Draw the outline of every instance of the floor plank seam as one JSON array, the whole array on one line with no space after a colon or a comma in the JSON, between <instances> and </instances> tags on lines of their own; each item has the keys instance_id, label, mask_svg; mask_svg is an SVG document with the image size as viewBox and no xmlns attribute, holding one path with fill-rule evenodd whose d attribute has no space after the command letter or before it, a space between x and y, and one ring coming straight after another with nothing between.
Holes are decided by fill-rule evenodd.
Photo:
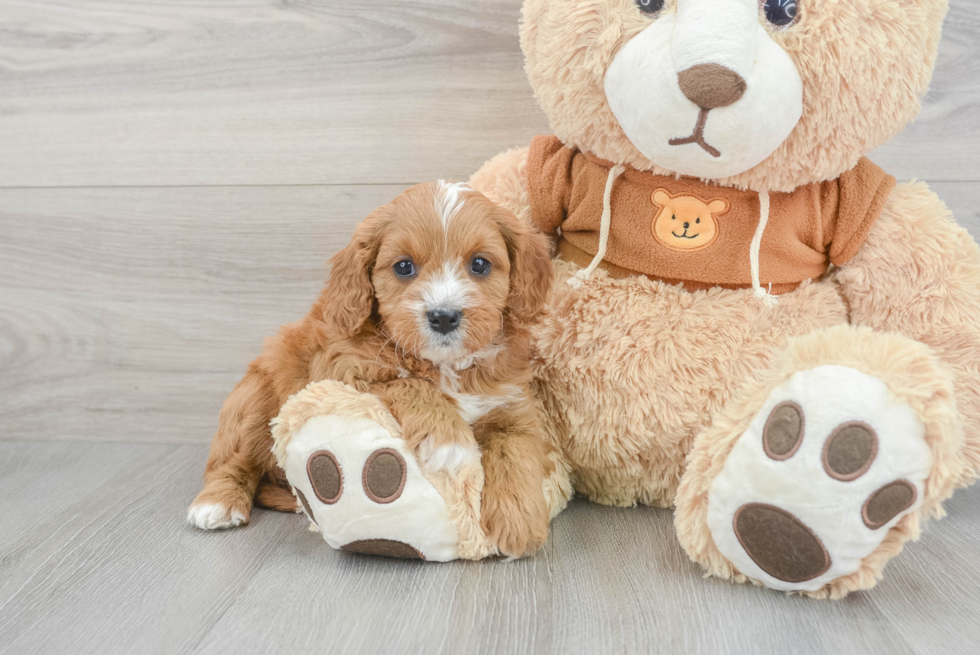
<instances>
[{"instance_id":1,"label":"floor plank seam","mask_svg":"<svg viewBox=\"0 0 980 655\"><path fill-rule=\"evenodd\" d=\"M0 191L45 191L68 190L117 190L182 189L194 189L251 188L255 189L272 188L336 188L402 186L407 187L422 183L426 180L396 181L389 181L334 183L272 183L244 184L158 184L98 185L76 185L0 186ZM900 181L924 181L930 184L959 184L968 185L980 183L980 179L951 179L933 178L923 179L917 177L905 179L900 177Z\"/></svg>"},{"instance_id":2,"label":"floor plank seam","mask_svg":"<svg viewBox=\"0 0 980 655\"><path fill-rule=\"evenodd\" d=\"M245 188L330 188L393 186L411 186L421 183L420 179L415 181L391 181L336 183L300 183L260 184L172 184L150 185L141 184L121 185L76 185L0 186L0 191L73 190L102 189L106 190L143 189L198 189Z\"/></svg>"},{"instance_id":3,"label":"floor plank seam","mask_svg":"<svg viewBox=\"0 0 980 655\"><path fill-rule=\"evenodd\" d=\"M40 445L45 444L116 444L130 446L138 445L155 446L167 445L172 446L209 446L211 438L210 434L197 441L179 440L142 440L136 441L122 437L115 439L99 439L91 438L69 439L45 439L11 438L0 436L0 443L23 443Z\"/></svg>"}]
</instances>

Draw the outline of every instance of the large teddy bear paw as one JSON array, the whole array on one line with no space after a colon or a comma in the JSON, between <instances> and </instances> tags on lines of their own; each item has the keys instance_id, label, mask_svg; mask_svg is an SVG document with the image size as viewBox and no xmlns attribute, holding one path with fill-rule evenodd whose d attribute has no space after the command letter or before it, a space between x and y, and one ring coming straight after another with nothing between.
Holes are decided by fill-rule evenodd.
<instances>
[{"instance_id":1,"label":"large teddy bear paw","mask_svg":"<svg viewBox=\"0 0 980 655\"><path fill-rule=\"evenodd\" d=\"M882 381L852 368L831 365L799 372L774 390L745 433L738 440L708 491L708 526L719 550L743 573L775 589L815 591L831 580L851 573L880 545L891 526L922 503L925 482L932 464L932 454L924 439L925 426L911 407L896 398Z\"/></svg>"},{"instance_id":2,"label":"large teddy bear paw","mask_svg":"<svg viewBox=\"0 0 980 655\"><path fill-rule=\"evenodd\" d=\"M774 589L837 596L874 585L886 561L900 550L904 541L917 535L919 510L939 511L939 502L950 494L962 456L962 434L956 421L950 381L923 345L902 338L843 327L804 337L791 346L777 385L759 388L699 438L678 497L678 530L692 556L722 577L748 578ZM814 366L814 356L830 362ZM736 417L736 413L754 409L753 413Z\"/></svg>"},{"instance_id":3,"label":"large teddy bear paw","mask_svg":"<svg viewBox=\"0 0 980 655\"><path fill-rule=\"evenodd\" d=\"M314 529L320 532L330 547L358 553L434 561L483 558L496 552L480 527L480 499L484 473L478 460L465 462L458 468L423 471L414 454L405 447L398 423L376 397L359 392L339 382L325 381L312 383L288 400L273 423L274 453Z\"/></svg>"}]
</instances>

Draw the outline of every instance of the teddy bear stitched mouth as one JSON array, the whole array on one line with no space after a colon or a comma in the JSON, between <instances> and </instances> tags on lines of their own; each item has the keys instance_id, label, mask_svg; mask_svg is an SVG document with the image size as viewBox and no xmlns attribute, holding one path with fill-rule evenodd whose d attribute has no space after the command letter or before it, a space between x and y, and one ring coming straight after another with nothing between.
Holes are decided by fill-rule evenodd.
<instances>
[{"instance_id":1,"label":"teddy bear stitched mouth","mask_svg":"<svg viewBox=\"0 0 980 655\"><path fill-rule=\"evenodd\" d=\"M671 234L677 238L694 239L695 239L700 236L700 233L693 235L688 235L686 229L683 235L677 235L675 232L671 231Z\"/></svg>"},{"instance_id":2,"label":"teddy bear stitched mouth","mask_svg":"<svg viewBox=\"0 0 980 655\"><path fill-rule=\"evenodd\" d=\"M704 130L706 123L708 114L711 110L708 108L701 108L697 122L692 135L688 137L671 139L668 143L672 146L679 146L693 143L698 145L712 156L716 158L721 157L721 152L717 149L707 143L704 138Z\"/></svg>"}]
</instances>

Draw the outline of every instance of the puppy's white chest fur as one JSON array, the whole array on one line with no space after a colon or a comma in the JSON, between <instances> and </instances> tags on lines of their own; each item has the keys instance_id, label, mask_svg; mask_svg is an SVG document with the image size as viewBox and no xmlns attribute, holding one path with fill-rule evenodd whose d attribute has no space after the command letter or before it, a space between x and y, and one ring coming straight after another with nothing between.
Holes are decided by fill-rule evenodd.
<instances>
[{"instance_id":1,"label":"puppy's white chest fur","mask_svg":"<svg viewBox=\"0 0 980 655\"><path fill-rule=\"evenodd\" d=\"M457 403L459 415L469 424L474 423L495 409L509 404L521 398L522 394L519 388L513 385L503 387L504 394L500 395L477 395L457 392L443 384L443 392Z\"/></svg>"}]
</instances>

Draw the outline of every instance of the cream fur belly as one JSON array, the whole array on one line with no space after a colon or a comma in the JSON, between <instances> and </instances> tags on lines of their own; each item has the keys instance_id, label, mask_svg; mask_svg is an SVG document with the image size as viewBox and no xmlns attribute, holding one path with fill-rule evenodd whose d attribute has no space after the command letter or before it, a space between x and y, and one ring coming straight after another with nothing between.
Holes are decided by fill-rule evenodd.
<instances>
[{"instance_id":1,"label":"cream fur belly","mask_svg":"<svg viewBox=\"0 0 980 655\"><path fill-rule=\"evenodd\" d=\"M643 278L614 279L599 270L577 290L564 283L579 267L556 260L557 277L549 315L535 331L537 393L551 422L545 427L570 464L577 490L597 502L619 505L645 504L671 506L694 437L710 423L710 417L726 403L740 383L755 371L764 370L771 355L789 339L822 327L847 323L847 308L831 280L805 284L793 292L779 296L779 305L770 309L752 297L752 291L719 289L693 293ZM637 391L645 389L660 389L656 395Z\"/></svg>"}]
</instances>

